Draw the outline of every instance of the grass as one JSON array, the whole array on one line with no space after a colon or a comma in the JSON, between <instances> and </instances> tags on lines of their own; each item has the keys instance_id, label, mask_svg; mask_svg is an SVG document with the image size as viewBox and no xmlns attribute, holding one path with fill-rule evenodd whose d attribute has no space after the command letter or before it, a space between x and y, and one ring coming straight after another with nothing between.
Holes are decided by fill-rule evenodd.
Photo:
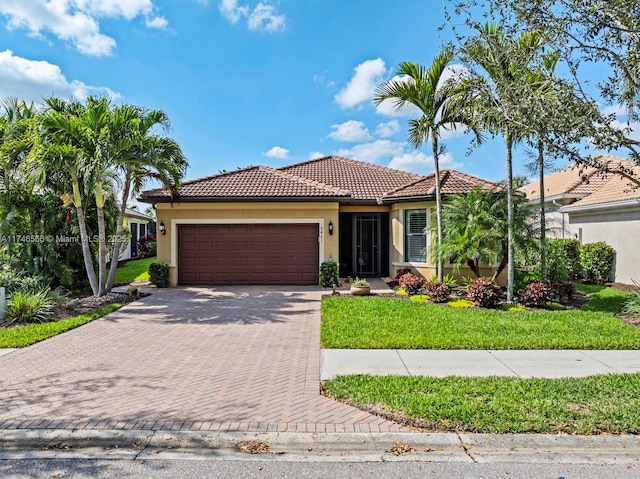
<instances>
[{"instance_id":1,"label":"grass","mask_svg":"<svg viewBox=\"0 0 640 479\"><path fill-rule=\"evenodd\" d=\"M583 378L543 379L528 379L492 377L484 378L452 377L441 378L394 376L349 376L339 377L324 384L330 395L369 410L380 411L382 405L383 414L400 422L404 419L415 426L435 431L462 431L482 433L544 433L595 434L605 433L622 434L640 434L640 374L594 376Z\"/></svg>"},{"instance_id":2,"label":"grass","mask_svg":"<svg viewBox=\"0 0 640 479\"><path fill-rule=\"evenodd\" d=\"M463 309L386 297L327 297L322 302L321 342L325 348L384 349L627 349L640 349L640 329L625 324L613 316L612 311L617 311L625 297L608 288L593 292L592 300L581 310L547 311L518 311Z\"/></svg>"},{"instance_id":3,"label":"grass","mask_svg":"<svg viewBox=\"0 0 640 479\"><path fill-rule=\"evenodd\" d=\"M63 320L38 324L33 324L18 326L6 329L0 329L0 348L21 348L49 338L94 320L118 309L122 306L118 303L114 303L103 307L91 313L84 314L79 316Z\"/></svg>"},{"instance_id":4,"label":"grass","mask_svg":"<svg viewBox=\"0 0 640 479\"><path fill-rule=\"evenodd\" d=\"M576 284L576 289L581 292L587 295L590 299L582 308L582 310L589 311L604 311L616 314L621 311L623 304L632 294L628 293L613 288L597 285Z\"/></svg>"},{"instance_id":5,"label":"grass","mask_svg":"<svg viewBox=\"0 0 640 479\"><path fill-rule=\"evenodd\" d=\"M156 262L156 257L128 261L125 265L116 270L115 283L130 283L134 281L145 281L149 280L148 269L149 265Z\"/></svg>"}]
</instances>

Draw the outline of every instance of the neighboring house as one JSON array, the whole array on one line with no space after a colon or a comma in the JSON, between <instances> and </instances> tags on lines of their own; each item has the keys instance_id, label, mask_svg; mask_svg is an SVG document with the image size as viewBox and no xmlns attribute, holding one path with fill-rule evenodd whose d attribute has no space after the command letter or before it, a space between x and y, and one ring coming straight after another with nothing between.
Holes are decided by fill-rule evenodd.
<instances>
[{"instance_id":1,"label":"neighboring house","mask_svg":"<svg viewBox=\"0 0 640 479\"><path fill-rule=\"evenodd\" d=\"M640 256L637 248L640 235L640 189L632 181L617 174L611 173L604 174L593 168L578 169L575 165L545 176L545 207L547 211L546 218L550 222L549 231L551 237L576 238L583 244L603 241L615 248L616 256L611 279L618 282L629 284L634 280L640 280ZM640 179L640 167L628 160L603 154L599 159L622 165ZM531 204L540 204L539 181L535 181L521 188Z\"/></svg>"},{"instance_id":2,"label":"neighboring house","mask_svg":"<svg viewBox=\"0 0 640 479\"><path fill-rule=\"evenodd\" d=\"M166 235L158 234L158 260L170 263L170 285L263 284L318 284L319 264L324 261L338 261L341 277L368 277L393 276L398 269L409 267L429 278L436 272L435 264L424 252L430 245L430 236L424 234L425 225L435 220L434 175L424 176L351 159L330 156L274 169L266 166L254 166L183 183L172 203L168 190L158 189L143 192L140 201L156 204L159 234L164 229ZM452 170L442 170L441 175L442 195L467 192L474 187L493 188L495 184ZM469 275L469 271L462 269L459 274ZM450 274L453 266L446 265Z\"/></svg>"},{"instance_id":3,"label":"neighboring house","mask_svg":"<svg viewBox=\"0 0 640 479\"><path fill-rule=\"evenodd\" d=\"M122 246L121 253L119 257L120 261L131 259L137 257L139 248L138 241L141 237L150 232L150 228L153 224L153 218L134 209L126 208L125 215L124 224L130 233L130 236L126 244Z\"/></svg>"}]
</instances>

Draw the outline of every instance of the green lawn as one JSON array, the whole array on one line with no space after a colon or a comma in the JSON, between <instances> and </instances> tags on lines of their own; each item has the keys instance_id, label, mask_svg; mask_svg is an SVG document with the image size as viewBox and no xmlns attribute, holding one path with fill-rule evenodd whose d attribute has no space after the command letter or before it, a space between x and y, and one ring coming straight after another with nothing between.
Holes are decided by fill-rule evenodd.
<instances>
[{"instance_id":1,"label":"green lawn","mask_svg":"<svg viewBox=\"0 0 640 479\"><path fill-rule=\"evenodd\" d=\"M39 324L32 324L13 327L5 329L0 329L0 348L21 348L49 338L66 331L75 328L112 312L120 308L121 304L115 303L103 307L91 313L85 314L75 317L63 320Z\"/></svg>"},{"instance_id":2,"label":"green lawn","mask_svg":"<svg viewBox=\"0 0 640 479\"><path fill-rule=\"evenodd\" d=\"M614 317L612 311L617 311L626 294L607 287L590 293L593 299L580 310L554 311L515 311L464 309L387 297L330 297L323 299L321 310L322 317L321 334L322 345L327 348L382 349L390 348L407 349L640 349L640 329L625 324Z\"/></svg>"},{"instance_id":3,"label":"green lawn","mask_svg":"<svg viewBox=\"0 0 640 479\"><path fill-rule=\"evenodd\" d=\"M149 280L148 269L149 265L156 262L156 257L128 261L125 265L116 270L115 283L130 283L134 281L145 281Z\"/></svg>"},{"instance_id":4,"label":"green lawn","mask_svg":"<svg viewBox=\"0 0 640 479\"><path fill-rule=\"evenodd\" d=\"M448 377L444 378L381 376L344 376L325 383L325 388L330 395L367 410L372 410L400 422L406 419L409 424L429 430L487 433L554 433L587 434L611 433L640 434L640 374L595 376L584 378L542 379Z\"/></svg>"}]
</instances>

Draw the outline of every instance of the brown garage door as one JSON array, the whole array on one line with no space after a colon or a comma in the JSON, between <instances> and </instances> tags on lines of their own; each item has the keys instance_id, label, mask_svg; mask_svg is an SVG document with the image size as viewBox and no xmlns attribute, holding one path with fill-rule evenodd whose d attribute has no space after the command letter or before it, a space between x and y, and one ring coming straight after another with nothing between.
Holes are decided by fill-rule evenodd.
<instances>
[{"instance_id":1,"label":"brown garage door","mask_svg":"<svg viewBox=\"0 0 640 479\"><path fill-rule=\"evenodd\" d=\"M318 225L312 224L217 224L213 225L180 225L178 231L178 249L179 285L225 285L244 284L303 285L318 284Z\"/></svg>"}]
</instances>

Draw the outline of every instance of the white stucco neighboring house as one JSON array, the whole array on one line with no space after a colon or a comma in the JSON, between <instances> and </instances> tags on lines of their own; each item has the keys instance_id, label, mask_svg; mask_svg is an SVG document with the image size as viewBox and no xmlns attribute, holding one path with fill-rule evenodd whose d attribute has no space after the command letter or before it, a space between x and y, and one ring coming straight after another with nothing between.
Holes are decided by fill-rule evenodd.
<instances>
[{"instance_id":1,"label":"white stucco neighboring house","mask_svg":"<svg viewBox=\"0 0 640 479\"><path fill-rule=\"evenodd\" d=\"M576 238L583 244L604 241L615 249L616 253L611 280L627 284L640 281L640 256L639 252L640 238L640 188L633 181L618 174L610 173L605 174L594 168L582 168L571 166L545 176L545 206L549 237ZM521 189L531 204L540 204L539 181L535 180ZM628 160L603 154L599 159L620 164L634 172L634 176L640 179L640 167Z\"/></svg>"},{"instance_id":2,"label":"white stucco neighboring house","mask_svg":"<svg viewBox=\"0 0 640 479\"><path fill-rule=\"evenodd\" d=\"M154 220L152 217L134 209L127 208L125 211L125 218L124 222L126 227L130 233L130 236L126 244L122 248L119 260L122 261L138 257L138 241L141 237L150 232L149 227Z\"/></svg>"}]
</instances>

